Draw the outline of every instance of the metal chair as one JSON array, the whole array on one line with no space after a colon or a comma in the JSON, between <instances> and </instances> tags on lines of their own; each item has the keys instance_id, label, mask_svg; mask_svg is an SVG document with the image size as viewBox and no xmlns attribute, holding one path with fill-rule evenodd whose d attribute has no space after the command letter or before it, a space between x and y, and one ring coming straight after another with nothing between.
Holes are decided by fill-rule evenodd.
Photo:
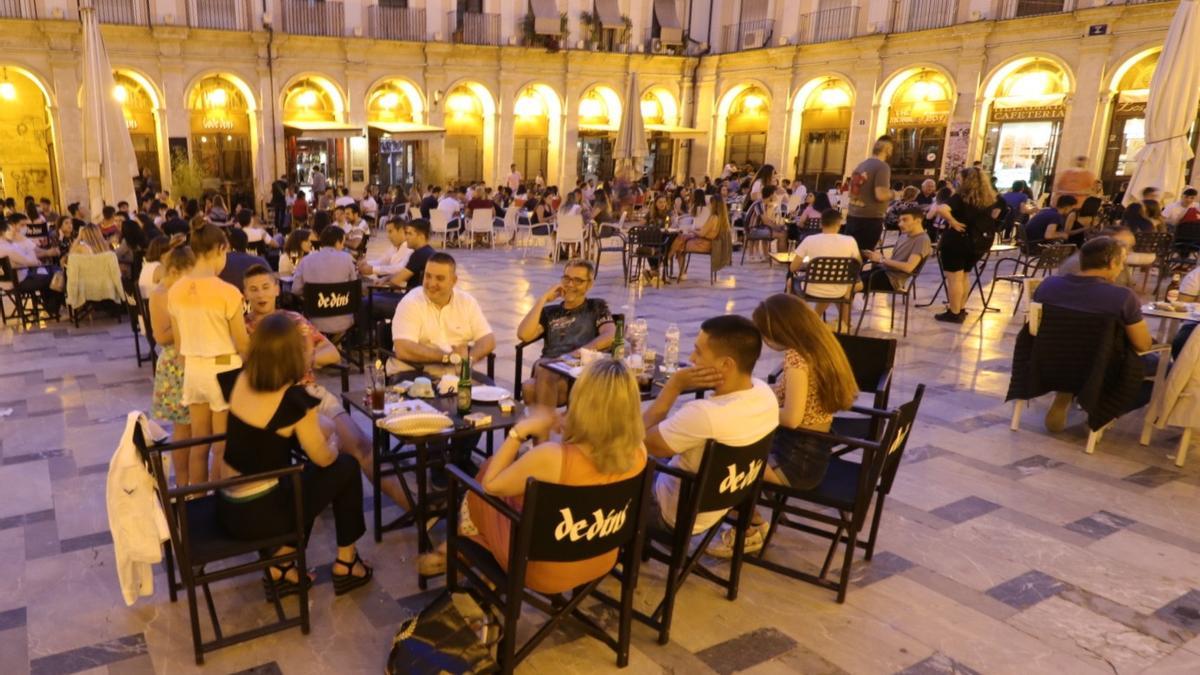
<instances>
[{"instance_id":1,"label":"metal chair","mask_svg":"<svg viewBox=\"0 0 1200 675\"><path fill-rule=\"evenodd\" d=\"M139 284L134 280L131 286L132 291L131 298L132 302L127 305L135 347L135 357L138 368L147 361L151 366L152 374L156 374L156 344L151 323L149 308L149 301L141 296ZM141 339L143 335L147 344L147 354L143 357L141 349Z\"/></svg>"},{"instance_id":2,"label":"metal chair","mask_svg":"<svg viewBox=\"0 0 1200 675\"><path fill-rule=\"evenodd\" d=\"M458 533L459 508L449 508L447 524L447 590L454 591L461 587L460 577L480 595L485 603L502 610L503 622L496 657L501 673L508 675L566 618L574 618L588 634L615 650L618 668L628 665L634 594L638 579L654 463L649 461L641 473L619 482L601 485L571 486L528 479L521 512L515 511L509 504L485 492L478 482L455 466L446 467L450 477L449 504L458 504L462 492L474 495L511 522L513 536L508 559L501 564L487 548ZM621 567L616 638L578 608L585 599L598 596L598 586L609 577L607 572L565 594L538 593L525 585L529 562L565 563L581 561L617 550ZM519 649L516 642L522 605L532 606L550 617ZM587 524L586 536L570 524Z\"/></svg>"},{"instance_id":3,"label":"metal chair","mask_svg":"<svg viewBox=\"0 0 1200 675\"><path fill-rule=\"evenodd\" d=\"M630 228L626 233L625 237L629 260L629 267L634 278L639 278L645 264L657 260L660 276L666 265L667 243L667 233L659 227L642 225Z\"/></svg>"},{"instance_id":4,"label":"metal chair","mask_svg":"<svg viewBox=\"0 0 1200 675\"><path fill-rule=\"evenodd\" d=\"M520 402L523 398L524 366L524 349L545 339L543 335L529 341L519 341L515 347L515 364L513 386L514 399ZM529 373L532 375L532 366Z\"/></svg>"},{"instance_id":5,"label":"metal chair","mask_svg":"<svg viewBox=\"0 0 1200 675\"><path fill-rule=\"evenodd\" d=\"M484 235L488 238L489 247L494 248L493 210L489 208L487 209L474 209L466 229L467 243L468 247L473 249L477 236Z\"/></svg>"},{"instance_id":6,"label":"metal chair","mask_svg":"<svg viewBox=\"0 0 1200 675\"><path fill-rule=\"evenodd\" d=\"M1043 244L1040 250L1029 257L1002 258L995 263L992 282L984 305L989 306L997 282L1006 282L1012 284L1017 284L1020 288L1017 300L1014 304L1014 317L1020 307L1026 286L1025 281L1034 278L1042 278L1052 275L1076 250L1076 245L1061 243L1059 244ZM1008 262L1013 263L1013 273L1005 275L1000 274L1001 265Z\"/></svg>"},{"instance_id":7,"label":"metal chair","mask_svg":"<svg viewBox=\"0 0 1200 675\"><path fill-rule=\"evenodd\" d=\"M624 232L624 226L627 214L623 211L616 226L598 223L594 237L596 243L595 250L596 276L599 276L601 256L607 252L615 252L621 254L625 282L628 286L629 274L628 243ZM615 239L619 241L619 245L604 245L605 239L610 240Z\"/></svg>"},{"instance_id":8,"label":"metal chair","mask_svg":"<svg viewBox=\"0 0 1200 675\"><path fill-rule=\"evenodd\" d=\"M454 235L457 241L458 228L452 229L449 227L450 219L448 215L443 211L439 209L430 209L431 240L434 237L441 237L443 249L448 246L451 235Z\"/></svg>"},{"instance_id":9,"label":"metal chair","mask_svg":"<svg viewBox=\"0 0 1200 675\"><path fill-rule=\"evenodd\" d=\"M1135 242L1132 252L1142 254L1153 254L1153 259L1146 262L1126 263L1127 267L1143 269L1144 273L1142 292L1145 292L1151 269L1155 269L1159 272L1155 290L1155 296L1168 267L1167 263L1171 253L1173 241L1173 235L1168 232L1137 232L1135 236Z\"/></svg>"},{"instance_id":10,"label":"metal chair","mask_svg":"<svg viewBox=\"0 0 1200 675\"><path fill-rule=\"evenodd\" d=\"M363 373L366 361L364 354L366 346L358 329L362 319L362 282L356 279L351 281L336 283L306 283L303 288L303 315L307 318L332 318L349 316L353 317L353 323L345 332L338 334L326 334L338 348L344 360L355 365ZM353 358L351 354L358 351L358 359Z\"/></svg>"},{"instance_id":11,"label":"metal chair","mask_svg":"<svg viewBox=\"0 0 1200 675\"><path fill-rule=\"evenodd\" d=\"M916 280L920 275L929 257L925 257L920 260L912 272L901 275L905 282L905 287L902 291L891 288L885 290L872 288L869 284L864 285L863 293L864 297L862 310L855 331L856 336L860 331L871 296L878 295L888 295L891 299L891 310L889 322L889 331L894 330L897 297L903 298L904 315L903 326L903 336L907 336L910 305L916 302Z\"/></svg>"},{"instance_id":12,"label":"metal chair","mask_svg":"<svg viewBox=\"0 0 1200 675\"><path fill-rule=\"evenodd\" d=\"M563 246L576 246L578 250L578 256L583 258L586 241L585 227L582 216L578 214L568 214L564 213L558 219L558 223L553 235L554 247L554 253L556 260L561 260Z\"/></svg>"},{"instance_id":13,"label":"metal chair","mask_svg":"<svg viewBox=\"0 0 1200 675\"><path fill-rule=\"evenodd\" d=\"M818 257L808 261L799 294L804 299L809 302L825 303L840 306L844 305L852 311L856 285L859 280L859 271L862 265L861 261L848 257ZM808 291L811 284L847 286L848 290L844 296L832 298L811 295ZM839 310L837 333L842 331L842 314ZM845 331L849 331L851 319L847 310Z\"/></svg>"}]
</instances>

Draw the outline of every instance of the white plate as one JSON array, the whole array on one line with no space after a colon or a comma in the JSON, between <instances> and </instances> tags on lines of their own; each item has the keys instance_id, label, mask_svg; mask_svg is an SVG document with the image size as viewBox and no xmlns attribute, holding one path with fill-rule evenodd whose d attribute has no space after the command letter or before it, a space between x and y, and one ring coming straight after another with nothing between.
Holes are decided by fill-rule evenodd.
<instances>
[{"instance_id":1,"label":"white plate","mask_svg":"<svg viewBox=\"0 0 1200 675\"><path fill-rule=\"evenodd\" d=\"M482 385L476 385L472 387L472 400L487 403L495 403L507 398L512 398L512 393L501 387Z\"/></svg>"}]
</instances>

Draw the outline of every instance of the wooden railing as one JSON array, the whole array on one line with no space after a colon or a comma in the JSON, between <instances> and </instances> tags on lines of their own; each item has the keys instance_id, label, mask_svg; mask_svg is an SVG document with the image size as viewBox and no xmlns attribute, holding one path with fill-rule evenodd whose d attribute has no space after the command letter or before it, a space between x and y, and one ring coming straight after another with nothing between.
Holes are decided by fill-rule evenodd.
<instances>
[{"instance_id":1,"label":"wooden railing","mask_svg":"<svg viewBox=\"0 0 1200 675\"><path fill-rule=\"evenodd\" d=\"M852 38L857 35L859 11L859 6L846 6L812 12L801 17L801 42L806 43L818 43Z\"/></svg>"},{"instance_id":2,"label":"wooden railing","mask_svg":"<svg viewBox=\"0 0 1200 675\"><path fill-rule=\"evenodd\" d=\"M281 0L283 12L283 22L284 32L291 34L318 36L341 37L345 35L344 20L344 10L342 2L333 0Z\"/></svg>"},{"instance_id":3,"label":"wooden railing","mask_svg":"<svg viewBox=\"0 0 1200 675\"><path fill-rule=\"evenodd\" d=\"M377 39L420 41L425 40L427 35L426 12L424 8L406 8L374 5L368 7L368 33L370 37Z\"/></svg>"},{"instance_id":4,"label":"wooden railing","mask_svg":"<svg viewBox=\"0 0 1200 675\"><path fill-rule=\"evenodd\" d=\"M1074 0L998 0L996 19L1008 19L1069 12L1074 9Z\"/></svg>"},{"instance_id":5,"label":"wooden railing","mask_svg":"<svg viewBox=\"0 0 1200 675\"><path fill-rule=\"evenodd\" d=\"M238 31L246 31L251 29L249 6L246 0L188 0L187 4L188 20L188 26L196 28Z\"/></svg>"}]
</instances>

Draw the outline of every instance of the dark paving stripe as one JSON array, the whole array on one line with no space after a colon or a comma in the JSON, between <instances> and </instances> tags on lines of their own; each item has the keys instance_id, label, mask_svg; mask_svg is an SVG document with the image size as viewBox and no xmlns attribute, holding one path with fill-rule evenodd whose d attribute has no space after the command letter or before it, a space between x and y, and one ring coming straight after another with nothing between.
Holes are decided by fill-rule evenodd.
<instances>
[{"instance_id":1,"label":"dark paving stripe","mask_svg":"<svg viewBox=\"0 0 1200 675\"><path fill-rule=\"evenodd\" d=\"M1062 465L1062 462L1050 458L1042 455L1034 455L1006 465L1015 470L1022 476L1034 475Z\"/></svg>"},{"instance_id":2,"label":"dark paving stripe","mask_svg":"<svg viewBox=\"0 0 1200 675\"><path fill-rule=\"evenodd\" d=\"M26 616L27 612L25 607L18 608L0 612L0 630L6 630L14 628L22 627L26 625Z\"/></svg>"},{"instance_id":3,"label":"dark paving stripe","mask_svg":"<svg viewBox=\"0 0 1200 675\"><path fill-rule=\"evenodd\" d=\"M776 658L792 650L797 644L792 638L774 628L762 628L709 647L697 653L697 657L715 671L723 675L728 675Z\"/></svg>"},{"instance_id":4,"label":"dark paving stripe","mask_svg":"<svg viewBox=\"0 0 1200 675\"><path fill-rule=\"evenodd\" d=\"M31 675L65 675L118 662L148 653L148 649L143 634L139 633L92 645L35 659L31 663Z\"/></svg>"},{"instance_id":5,"label":"dark paving stripe","mask_svg":"<svg viewBox=\"0 0 1200 675\"><path fill-rule=\"evenodd\" d=\"M53 509L47 509L47 510L24 514L0 518L0 530L10 529L22 526L26 524L41 522L54 519L55 513Z\"/></svg>"},{"instance_id":6,"label":"dark paving stripe","mask_svg":"<svg viewBox=\"0 0 1200 675\"><path fill-rule=\"evenodd\" d=\"M282 670L276 662L273 661L233 673L230 675L282 675Z\"/></svg>"},{"instance_id":7,"label":"dark paving stripe","mask_svg":"<svg viewBox=\"0 0 1200 675\"><path fill-rule=\"evenodd\" d=\"M1189 631L1194 635L1200 633L1200 590L1193 589L1155 612L1155 616L1171 624Z\"/></svg>"},{"instance_id":8,"label":"dark paving stripe","mask_svg":"<svg viewBox=\"0 0 1200 675\"><path fill-rule=\"evenodd\" d=\"M108 545L112 543L112 537L110 531L102 531L94 533L66 539L60 541L60 549L61 553L67 553L72 551Z\"/></svg>"},{"instance_id":9,"label":"dark paving stripe","mask_svg":"<svg viewBox=\"0 0 1200 675\"><path fill-rule=\"evenodd\" d=\"M1071 586L1051 576L1036 570L1031 571L997 585L986 591L987 595L1012 607L1023 610L1033 606L1044 600L1057 595Z\"/></svg>"},{"instance_id":10,"label":"dark paving stripe","mask_svg":"<svg viewBox=\"0 0 1200 675\"><path fill-rule=\"evenodd\" d=\"M895 675L980 675L979 672L937 651L929 657L900 671Z\"/></svg>"},{"instance_id":11,"label":"dark paving stripe","mask_svg":"<svg viewBox=\"0 0 1200 675\"><path fill-rule=\"evenodd\" d=\"M974 496L970 496L934 509L929 512L933 514L956 524L964 522L981 516L1000 508L999 504Z\"/></svg>"},{"instance_id":12,"label":"dark paving stripe","mask_svg":"<svg viewBox=\"0 0 1200 675\"><path fill-rule=\"evenodd\" d=\"M1124 481L1152 488L1158 487L1172 481L1179 479L1182 476L1176 471L1169 470L1158 467L1150 467L1130 475L1123 478Z\"/></svg>"},{"instance_id":13,"label":"dark paving stripe","mask_svg":"<svg viewBox=\"0 0 1200 675\"><path fill-rule=\"evenodd\" d=\"M852 569L852 582L859 587L863 587L909 570L915 567L915 563L893 553L887 552L876 552L870 562L864 561L858 563L858 569L862 570L862 574L856 578Z\"/></svg>"},{"instance_id":14,"label":"dark paving stripe","mask_svg":"<svg viewBox=\"0 0 1200 675\"><path fill-rule=\"evenodd\" d=\"M7 465L30 462L45 459L60 457L68 452L64 449L54 449L10 456L5 456L2 461L3 465Z\"/></svg>"},{"instance_id":15,"label":"dark paving stripe","mask_svg":"<svg viewBox=\"0 0 1200 675\"><path fill-rule=\"evenodd\" d=\"M1132 519L1126 518L1103 510L1063 526L1067 529L1095 539L1100 539L1119 531L1135 523Z\"/></svg>"}]
</instances>

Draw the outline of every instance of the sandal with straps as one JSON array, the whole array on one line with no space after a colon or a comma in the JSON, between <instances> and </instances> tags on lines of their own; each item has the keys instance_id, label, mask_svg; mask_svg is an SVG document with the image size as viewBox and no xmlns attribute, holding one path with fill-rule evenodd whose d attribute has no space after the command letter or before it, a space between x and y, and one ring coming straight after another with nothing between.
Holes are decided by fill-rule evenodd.
<instances>
[{"instance_id":1,"label":"sandal with straps","mask_svg":"<svg viewBox=\"0 0 1200 675\"><path fill-rule=\"evenodd\" d=\"M334 565L340 565L347 568L348 573L344 574L332 573L332 578L335 594L339 596L354 590L368 583L373 578L373 568L367 565L356 551L354 560L348 562L340 559L335 559ZM365 571L364 575L356 576L353 572L356 565L361 565Z\"/></svg>"},{"instance_id":2,"label":"sandal with straps","mask_svg":"<svg viewBox=\"0 0 1200 675\"><path fill-rule=\"evenodd\" d=\"M302 586L306 589L311 588L312 581L308 574L298 574L299 581L292 581L287 578L288 574L297 568L295 561L280 565L273 565L264 571L262 581L267 601L271 602L298 593ZM281 573L278 579L273 578L270 572L271 568Z\"/></svg>"}]
</instances>

